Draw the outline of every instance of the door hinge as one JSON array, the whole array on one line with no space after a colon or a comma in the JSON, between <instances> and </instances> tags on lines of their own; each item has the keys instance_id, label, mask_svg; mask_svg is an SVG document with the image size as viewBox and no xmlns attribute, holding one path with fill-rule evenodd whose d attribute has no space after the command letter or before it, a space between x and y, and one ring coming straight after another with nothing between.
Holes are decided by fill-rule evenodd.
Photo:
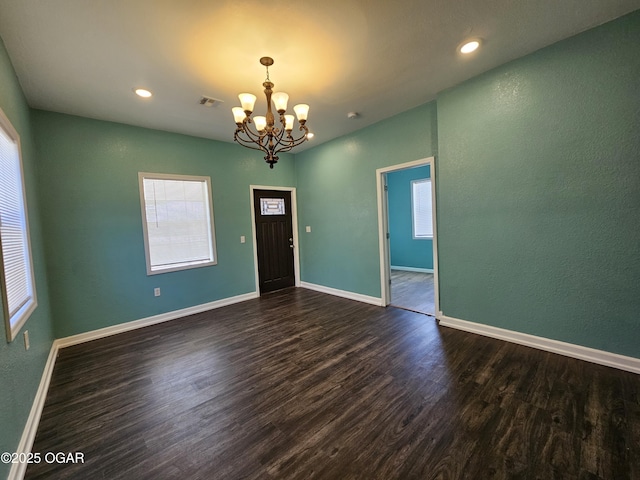
<instances>
[{"instance_id":1,"label":"door hinge","mask_svg":"<svg viewBox=\"0 0 640 480\"><path fill-rule=\"evenodd\" d=\"M389 239L390 238L390 234L388 231L386 234L386 238Z\"/></svg>"},{"instance_id":2,"label":"door hinge","mask_svg":"<svg viewBox=\"0 0 640 480\"><path fill-rule=\"evenodd\" d=\"M384 191L388 191L388 187L385 183L384 187Z\"/></svg>"}]
</instances>

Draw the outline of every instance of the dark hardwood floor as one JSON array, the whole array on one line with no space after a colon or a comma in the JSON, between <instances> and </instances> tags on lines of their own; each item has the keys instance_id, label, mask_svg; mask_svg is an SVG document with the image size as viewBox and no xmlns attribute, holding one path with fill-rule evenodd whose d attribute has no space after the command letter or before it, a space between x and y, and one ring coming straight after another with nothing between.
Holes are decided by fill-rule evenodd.
<instances>
[{"instance_id":1,"label":"dark hardwood floor","mask_svg":"<svg viewBox=\"0 0 640 480\"><path fill-rule=\"evenodd\" d=\"M406 309L417 312L435 316L434 278L432 273L415 272L391 269L391 304L397 307Z\"/></svg>"},{"instance_id":2,"label":"dark hardwood floor","mask_svg":"<svg viewBox=\"0 0 640 480\"><path fill-rule=\"evenodd\" d=\"M293 288L212 311L67 348L60 352L32 452L84 452L85 464L32 464L27 471L27 479L514 479L566 480L640 479L640 376L440 326L430 317L391 307L385 309L302 289Z\"/></svg>"}]
</instances>

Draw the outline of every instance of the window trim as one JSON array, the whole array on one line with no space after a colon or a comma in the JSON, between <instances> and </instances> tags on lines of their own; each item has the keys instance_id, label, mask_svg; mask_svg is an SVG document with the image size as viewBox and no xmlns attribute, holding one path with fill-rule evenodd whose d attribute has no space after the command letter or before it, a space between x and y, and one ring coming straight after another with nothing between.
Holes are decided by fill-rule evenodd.
<instances>
[{"instance_id":1,"label":"window trim","mask_svg":"<svg viewBox=\"0 0 640 480\"><path fill-rule=\"evenodd\" d=\"M433 240L433 201L432 194L433 184L431 178L423 178L419 179L411 180L411 207L412 229L412 239L417 240ZM430 183L430 195L429 199L431 208L431 213L432 233L429 235L416 235L416 223L415 219L416 217L415 212L414 185L418 183Z\"/></svg>"},{"instance_id":2,"label":"window trim","mask_svg":"<svg viewBox=\"0 0 640 480\"><path fill-rule=\"evenodd\" d=\"M31 289L31 298L14 313L13 318L10 314L8 302L7 285L4 268L4 260L2 252L2 245L0 242L0 278L2 281L1 295L2 299L2 310L6 332L7 342L13 342L27 321L38 306L37 298L33 256L32 252L27 199L25 178L20 136L1 108L0 110L0 127L17 146L20 174L22 201L24 212L25 231L28 269L28 279ZM12 318L17 320L12 324Z\"/></svg>"},{"instance_id":3,"label":"window trim","mask_svg":"<svg viewBox=\"0 0 640 480\"><path fill-rule=\"evenodd\" d=\"M139 172L138 175L142 224L145 253L145 258L147 273L148 276L209 266L217 265L218 261L214 220L211 181L209 176L152 173L146 172ZM194 263L182 264L178 266L158 269L152 269L150 259L150 253L144 193L144 179L161 180L192 181L205 182L207 189L211 246L213 260Z\"/></svg>"}]
</instances>

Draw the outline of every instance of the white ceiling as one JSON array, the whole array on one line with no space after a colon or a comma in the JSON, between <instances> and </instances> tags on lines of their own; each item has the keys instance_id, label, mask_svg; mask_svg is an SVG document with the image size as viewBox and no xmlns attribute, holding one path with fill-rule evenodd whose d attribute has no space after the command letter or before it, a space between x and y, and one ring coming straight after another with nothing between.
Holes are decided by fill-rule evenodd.
<instances>
[{"instance_id":1,"label":"white ceiling","mask_svg":"<svg viewBox=\"0 0 640 480\"><path fill-rule=\"evenodd\" d=\"M508 61L640 8L640 0L325 0L319 1L151 0L0 0L0 31L28 101L31 107L232 142L235 125L230 109L239 104L236 94L245 91L257 94L256 114L266 109L262 86L266 74L258 59L266 55L276 59L269 73L276 89L290 93L290 105L307 102L310 106L308 127L317 135L308 147L358 129L434 99L438 92ZM482 37L482 49L464 58L455 49L466 37ZM220 99L224 103L209 108L198 105L202 94ZM155 96L146 100L133 95L132 88L141 86L152 90ZM351 110L361 114L355 121L346 118Z\"/></svg>"}]
</instances>

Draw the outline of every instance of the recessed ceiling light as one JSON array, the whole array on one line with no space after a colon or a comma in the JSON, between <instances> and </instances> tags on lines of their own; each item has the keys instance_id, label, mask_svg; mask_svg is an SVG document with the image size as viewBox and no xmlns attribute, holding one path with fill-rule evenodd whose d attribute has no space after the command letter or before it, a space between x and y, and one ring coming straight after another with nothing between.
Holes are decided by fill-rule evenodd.
<instances>
[{"instance_id":1,"label":"recessed ceiling light","mask_svg":"<svg viewBox=\"0 0 640 480\"><path fill-rule=\"evenodd\" d=\"M134 91L138 96L145 98L148 98L152 96L152 92L149 91L149 90L141 88L134 89Z\"/></svg>"},{"instance_id":2,"label":"recessed ceiling light","mask_svg":"<svg viewBox=\"0 0 640 480\"><path fill-rule=\"evenodd\" d=\"M464 42L459 48L459 51L464 54L468 54L473 52L479 48L480 44L480 40L478 39L472 39L474 40L469 40Z\"/></svg>"}]
</instances>

